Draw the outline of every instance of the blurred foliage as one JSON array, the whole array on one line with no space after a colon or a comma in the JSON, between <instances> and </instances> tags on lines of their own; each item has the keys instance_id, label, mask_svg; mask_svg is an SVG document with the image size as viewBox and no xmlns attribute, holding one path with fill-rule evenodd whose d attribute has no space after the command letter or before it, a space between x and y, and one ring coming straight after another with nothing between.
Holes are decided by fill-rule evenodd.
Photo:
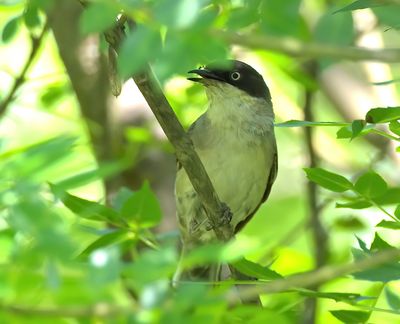
<instances>
[{"instance_id":1,"label":"blurred foliage","mask_svg":"<svg viewBox=\"0 0 400 324\"><path fill-rule=\"evenodd\" d=\"M400 214L400 178L397 170L400 144L400 107L370 107L369 112L358 113L358 120L341 122L342 116L324 96L319 82L303 68L309 59L237 48L214 36L213 32L222 30L241 33L246 37L269 35L338 46L354 45L361 33L355 22L355 13L367 12L376 19L374 28L390 46L398 40L400 6L398 1L250 0L120 0L78 1L86 5L79 19L81 37L100 35L101 50L106 54L104 32L115 25L117 16L122 13L136 25L124 23L126 37L121 46L117 60L119 74L126 79L150 62L180 120L186 128L202 111L206 99L198 85L189 85L178 77L200 64L233 56L254 62L261 67L271 88L278 120L293 119L276 125L280 156L280 173L271 197L233 243L202 246L180 261L176 246L179 239L175 232L153 231L164 217L172 217L164 213L150 183L145 182L137 189L122 187L109 198L103 183L140 163L140 153L147 148L171 154L171 149L148 124L123 127L124 154L114 161L97 161L87 130L87 121L83 120L75 96L51 35L47 35L36 58L27 58L31 39L36 37L46 21L46 14L58 0L3 0L0 5L1 51L0 74L0 104L4 100L27 59L34 59L34 67L22 76L23 81L0 117L0 322L5 323L245 323L298 323L304 317L304 299L313 298L319 302L316 317L318 323L399 323L400 293L400 265L395 261L354 273L351 278L332 280L317 290L295 289L274 294L261 294L263 308L234 302L228 298L236 288L234 279L217 285L186 283L171 288L171 279L179 263L188 268L211 263L228 262L240 272L258 279L257 285L284 279L289 275L313 269L315 261L308 217L309 212L304 187L306 177L320 187L318 199L323 214L322 222L330 237L328 267L368 257L373 253L399 246ZM301 130L309 126L317 131L315 138L322 161L320 167L305 168L306 148ZM298 121L305 91L314 91L318 96L314 103L316 115L321 121ZM389 67L394 76L375 85L397 87L400 73L394 65ZM320 73L340 64L340 60L325 58L317 61ZM370 137L387 139L393 145L383 152L369 141Z\"/></svg>"}]
</instances>

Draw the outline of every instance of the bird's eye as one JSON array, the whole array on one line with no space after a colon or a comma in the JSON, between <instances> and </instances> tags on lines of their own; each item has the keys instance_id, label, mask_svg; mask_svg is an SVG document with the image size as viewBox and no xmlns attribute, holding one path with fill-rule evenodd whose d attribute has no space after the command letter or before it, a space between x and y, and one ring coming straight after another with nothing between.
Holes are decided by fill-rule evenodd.
<instances>
[{"instance_id":1,"label":"bird's eye","mask_svg":"<svg viewBox=\"0 0 400 324\"><path fill-rule=\"evenodd\" d=\"M231 73L231 76L232 80L236 81L240 79L241 75L239 72L235 72Z\"/></svg>"}]
</instances>

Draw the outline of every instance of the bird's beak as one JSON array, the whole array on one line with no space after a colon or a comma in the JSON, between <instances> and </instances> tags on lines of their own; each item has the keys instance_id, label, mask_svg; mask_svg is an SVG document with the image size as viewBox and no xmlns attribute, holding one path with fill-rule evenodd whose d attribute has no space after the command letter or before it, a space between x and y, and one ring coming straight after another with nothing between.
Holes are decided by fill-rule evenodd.
<instances>
[{"instance_id":1,"label":"bird's beak","mask_svg":"<svg viewBox=\"0 0 400 324\"><path fill-rule=\"evenodd\" d=\"M223 81L223 79L212 71L205 68L201 68L203 69L195 69L187 72L189 73L193 73L198 75L202 78L191 77L187 78L188 80L196 82L203 82L203 80L207 79L211 79L221 81Z\"/></svg>"}]
</instances>

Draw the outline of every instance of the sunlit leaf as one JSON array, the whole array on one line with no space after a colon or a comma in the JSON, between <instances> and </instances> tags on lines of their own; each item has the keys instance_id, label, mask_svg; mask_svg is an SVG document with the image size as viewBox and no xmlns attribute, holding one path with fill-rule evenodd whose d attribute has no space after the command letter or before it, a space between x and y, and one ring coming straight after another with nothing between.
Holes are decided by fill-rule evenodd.
<instances>
[{"instance_id":1,"label":"sunlit leaf","mask_svg":"<svg viewBox=\"0 0 400 324\"><path fill-rule=\"evenodd\" d=\"M395 134L400 136L400 122L398 121L391 121L389 124L389 129Z\"/></svg>"},{"instance_id":2,"label":"sunlit leaf","mask_svg":"<svg viewBox=\"0 0 400 324\"><path fill-rule=\"evenodd\" d=\"M2 33L2 41L5 43L9 42L14 36L16 33L18 29L20 20L22 18L19 16L15 16L9 20L3 28Z\"/></svg>"},{"instance_id":3,"label":"sunlit leaf","mask_svg":"<svg viewBox=\"0 0 400 324\"><path fill-rule=\"evenodd\" d=\"M380 227L390 229L396 229L394 230L400 229L400 222L398 222L382 220L381 222L376 225L376 227Z\"/></svg>"},{"instance_id":4,"label":"sunlit leaf","mask_svg":"<svg viewBox=\"0 0 400 324\"><path fill-rule=\"evenodd\" d=\"M356 238L358 242L360 248L365 252L369 253L370 251L367 247L366 243L360 238L357 235Z\"/></svg>"},{"instance_id":5,"label":"sunlit leaf","mask_svg":"<svg viewBox=\"0 0 400 324\"><path fill-rule=\"evenodd\" d=\"M34 28L39 25L40 25L40 20L38 8L37 6L30 4L29 3L23 16L25 24L28 28Z\"/></svg>"},{"instance_id":6,"label":"sunlit leaf","mask_svg":"<svg viewBox=\"0 0 400 324\"><path fill-rule=\"evenodd\" d=\"M276 272L272 270L267 267L261 266L262 265L250 261L245 259L240 259L240 260L233 263L231 264L238 270L242 273L251 277L257 278L258 279L271 280L278 279L282 278L282 276Z\"/></svg>"},{"instance_id":7,"label":"sunlit leaf","mask_svg":"<svg viewBox=\"0 0 400 324\"><path fill-rule=\"evenodd\" d=\"M119 10L118 6L109 2L97 2L95 3L91 3L83 12L80 18L80 29L83 34L87 34L97 32L101 32L105 31L111 27L116 21Z\"/></svg>"},{"instance_id":8,"label":"sunlit leaf","mask_svg":"<svg viewBox=\"0 0 400 324\"><path fill-rule=\"evenodd\" d=\"M145 63L158 56L161 49L161 38L158 31L139 24L132 33L129 33L121 46L118 58L118 66L119 72L122 77L129 77L143 69L145 65Z\"/></svg>"},{"instance_id":9,"label":"sunlit leaf","mask_svg":"<svg viewBox=\"0 0 400 324\"><path fill-rule=\"evenodd\" d=\"M70 194L62 190L55 185L51 185L51 188L54 194L59 198L60 198L64 205L77 215L83 218L93 220L109 222L117 225L124 226L125 224L121 218L116 211L103 205L99 203L81 198Z\"/></svg>"},{"instance_id":10,"label":"sunlit leaf","mask_svg":"<svg viewBox=\"0 0 400 324\"><path fill-rule=\"evenodd\" d=\"M360 294L354 293L329 292L322 292L314 291L306 289L296 289L301 295L309 297L332 299L338 302L340 301L345 302L350 302L352 303L360 300L371 299L375 299L375 297L371 297L361 296Z\"/></svg>"},{"instance_id":11,"label":"sunlit leaf","mask_svg":"<svg viewBox=\"0 0 400 324\"><path fill-rule=\"evenodd\" d=\"M372 171L369 171L360 176L357 180L354 187L357 192L364 196L368 198L372 198L380 196L384 194L387 190L387 185L384 179L378 174Z\"/></svg>"},{"instance_id":12,"label":"sunlit leaf","mask_svg":"<svg viewBox=\"0 0 400 324\"><path fill-rule=\"evenodd\" d=\"M393 248L393 246L392 246L385 241L380 237L378 233L375 233L374 241L372 242L370 250L373 251L378 251L384 249Z\"/></svg>"},{"instance_id":13,"label":"sunlit leaf","mask_svg":"<svg viewBox=\"0 0 400 324\"><path fill-rule=\"evenodd\" d=\"M352 123L351 127L352 129L352 135L351 139L353 139L359 135L364 128L365 125L365 121L361 120L354 120Z\"/></svg>"},{"instance_id":14,"label":"sunlit leaf","mask_svg":"<svg viewBox=\"0 0 400 324\"><path fill-rule=\"evenodd\" d=\"M400 297L398 293L396 294L389 286L385 286L385 289L384 289L387 302L391 309L395 310L399 310L400 308Z\"/></svg>"},{"instance_id":15,"label":"sunlit leaf","mask_svg":"<svg viewBox=\"0 0 400 324\"><path fill-rule=\"evenodd\" d=\"M400 107L388 107L386 108L374 108L368 111L366 115L366 121L370 123L384 123L400 119Z\"/></svg>"},{"instance_id":16,"label":"sunlit leaf","mask_svg":"<svg viewBox=\"0 0 400 324\"><path fill-rule=\"evenodd\" d=\"M358 209L362 209L367 208L372 206L372 203L369 202L363 199L358 199L353 201L345 203L336 203L335 207L338 208L343 208Z\"/></svg>"},{"instance_id":17,"label":"sunlit leaf","mask_svg":"<svg viewBox=\"0 0 400 324\"><path fill-rule=\"evenodd\" d=\"M363 280L375 282L388 282L400 279L400 263L396 262L397 261L393 261L385 264L364 270L356 272L351 275L358 280ZM355 259L358 260L364 259L366 257L370 257L370 254L356 249L352 249L352 252ZM378 244L383 244L382 242Z\"/></svg>"},{"instance_id":18,"label":"sunlit leaf","mask_svg":"<svg viewBox=\"0 0 400 324\"><path fill-rule=\"evenodd\" d=\"M88 246L81 252L80 256L86 256L88 255L95 250L101 248L120 243L130 239L134 238L134 234L128 230L126 229L115 229L108 233L103 235Z\"/></svg>"},{"instance_id":19,"label":"sunlit leaf","mask_svg":"<svg viewBox=\"0 0 400 324\"><path fill-rule=\"evenodd\" d=\"M201 0L183 0L179 1L171 0L159 0L154 10L156 19L160 22L170 27L179 28L184 28L189 26L193 24L200 12L201 6Z\"/></svg>"},{"instance_id":20,"label":"sunlit leaf","mask_svg":"<svg viewBox=\"0 0 400 324\"><path fill-rule=\"evenodd\" d=\"M335 12L335 13L342 12L357 10L362 9L375 7L382 6L385 4L381 1L377 0L357 0L346 6L336 11Z\"/></svg>"},{"instance_id":21,"label":"sunlit leaf","mask_svg":"<svg viewBox=\"0 0 400 324\"><path fill-rule=\"evenodd\" d=\"M394 212L394 214L399 220L400 218L400 205L398 205Z\"/></svg>"},{"instance_id":22,"label":"sunlit leaf","mask_svg":"<svg viewBox=\"0 0 400 324\"><path fill-rule=\"evenodd\" d=\"M371 313L363 311L345 310L335 310L329 312L335 317L341 321L345 323L353 324L357 323L357 324L366 322L369 318L370 314Z\"/></svg>"},{"instance_id":23,"label":"sunlit leaf","mask_svg":"<svg viewBox=\"0 0 400 324\"><path fill-rule=\"evenodd\" d=\"M343 192L353 188L351 182L344 177L335 173L330 172L321 168L305 168L304 170L306 173L308 179L329 190L336 192Z\"/></svg>"},{"instance_id":24,"label":"sunlit leaf","mask_svg":"<svg viewBox=\"0 0 400 324\"><path fill-rule=\"evenodd\" d=\"M134 223L143 227L151 227L157 225L161 219L161 209L158 202L157 198L151 190L148 182L145 182L139 191L133 192L130 197L126 199L121 208L120 212L123 218L130 223Z\"/></svg>"}]
</instances>

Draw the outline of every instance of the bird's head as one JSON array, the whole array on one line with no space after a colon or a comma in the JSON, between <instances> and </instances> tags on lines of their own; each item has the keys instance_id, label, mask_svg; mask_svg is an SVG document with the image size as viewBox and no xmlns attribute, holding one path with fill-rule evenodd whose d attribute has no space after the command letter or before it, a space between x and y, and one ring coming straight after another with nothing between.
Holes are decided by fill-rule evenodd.
<instances>
[{"instance_id":1,"label":"bird's head","mask_svg":"<svg viewBox=\"0 0 400 324\"><path fill-rule=\"evenodd\" d=\"M209 94L217 93L225 96L234 95L237 90L242 91L251 96L252 97L265 99L269 101L271 99L269 90L261 75L256 70L246 63L236 60L226 60L212 63L203 67L189 71L188 73L193 73L198 75L200 77L189 77L188 80L202 83L208 90Z\"/></svg>"}]
</instances>

